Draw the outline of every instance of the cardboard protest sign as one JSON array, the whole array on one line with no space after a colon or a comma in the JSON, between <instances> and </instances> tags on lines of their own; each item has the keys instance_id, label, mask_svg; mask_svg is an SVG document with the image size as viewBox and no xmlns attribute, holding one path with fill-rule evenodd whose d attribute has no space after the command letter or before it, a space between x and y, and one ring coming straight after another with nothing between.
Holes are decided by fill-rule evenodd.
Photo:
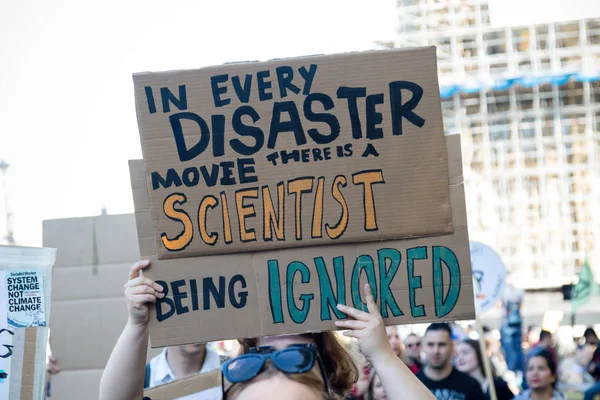
<instances>
[{"instance_id":1,"label":"cardboard protest sign","mask_svg":"<svg viewBox=\"0 0 600 400\"><path fill-rule=\"evenodd\" d=\"M23 328L41 326L46 326L45 307L43 288L43 272L39 269L28 269L24 270L7 271L6 276L4 281L8 299L7 317L9 326L15 328Z\"/></svg>"},{"instance_id":2,"label":"cardboard protest sign","mask_svg":"<svg viewBox=\"0 0 600 400\"><path fill-rule=\"evenodd\" d=\"M152 346L157 347L235 338L336 329L334 320L346 317L334 308L338 302L359 307L364 306L360 288L369 281L387 325L474 318L473 294L459 136L447 137L450 178L444 185L449 188L454 230L452 234L417 239L276 250L242 254L232 254L160 260L157 255L143 160L130 161L130 170L135 203L137 228L142 258L151 260L151 265L146 273L164 287L166 295L151 311L150 333Z\"/></svg>"},{"instance_id":3,"label":"cardboard protest sign","mask_svg":"<svg viewBox=\"0 0 600 400\"><path fill-rule=\"evenodd\" d=\"M145 168L145 178L156 244L156 255L161 259L346 243L367 242L448 234L453 231L448 188L447 158L440 103L435 48L431 47L276 60L258 63L236 63L194 70L134 74L136 107Z\"/></svg>"},{"instance_id":4,"label":"cardboard protest sign","mask_svg":"<svg viewBox=\"0 0 600 400\"><path fill-rule=\"evenodd\" d=\"M46 348L48 336L47 319L50 310L46 306L50 301L52 282L52 269L56 251L49 248L33 248L10 246L0 246L0 399L17 400L34 400L43 399L45 387Z\"/></svg>"},{"instance_id":5,"label":"cardboard protest sign","mask_svg":"<svg viewBox=\"0 0 600 400\"><path fill-rule=\"evenodd\" d=\"M61 373L52 377L50 391L52 400L91 399L98 398L100 379L110 355L127 321L128 316L124 295L123 284L127 281L132 264L140 259L134 214L121 214L47 220L43 221L43 246L58 249L52 276L52 316L49 321L51 328L50 346L53 356L57 359L61 369ZM148 361L159 353L155 350L148 352Z\"/></svg>"}]
</instances>

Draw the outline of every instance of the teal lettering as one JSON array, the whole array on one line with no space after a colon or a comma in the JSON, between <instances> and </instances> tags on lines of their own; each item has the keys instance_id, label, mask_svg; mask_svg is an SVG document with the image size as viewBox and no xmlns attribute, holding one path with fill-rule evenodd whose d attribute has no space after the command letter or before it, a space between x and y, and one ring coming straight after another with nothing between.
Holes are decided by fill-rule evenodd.
<instances>
[{"instance_id":1,"label":"teal lettering","mask_svg":"<svg viewBox=\"0 0 600 400\"><path fill-rule=\"evenodd\" d=\"M407 249L407 268L409 288L409 296L412 318L426 316L423 304L416 305L416 289L422 288L421 275L415 276L414 273L414 260L421 260L427 258L427 247L418 247Z\"/></svg>"},{"instance_id":2,"label":"teal lettering","mask_svg":"<svg viewBox=\"0 0 600 400\"><path fill-rule=\"evenodd\" d=\"M280 323L284 323L282 308L281 283L280 282L279 265L277 260L268 260L268 271L269 293L269 299L272 317L275 324Z\"/></svg>"},{"instance_id":3,"label":"teal lettering","mask_svg":"<svg viewBox=\"0 0 600 400\"><path fill-rule=\"evenodd\" d=\"M460 293L461 280L459 264L455 254L449 248L442 246L433 246L433 279L436 317L443 317L451 312L455 306ZM450 281L447 294L444 299L444 288L442 262L446 265L449 273Z\"/></svg>"},{"instance_id":4,"label":"teal lettering","mask_svg":"<svg viewBox=\"0 0 600 400\"><path fill-rule=\"evenodd\" d=\"M288 265L286 278L287 290L287 303L290 316L295 323L300 324L306 320L310 309L310 301L314 298L314 294L304 294L300 295L300 299L303 303L302 308L298 308L296 305L294 295L294 279L297 272L300 272L301 276L301 283L309 283L310 279L310 271L306 265L302 262L294 261Z\"/></svg>"},{"instance_id":5,"label":"teal lettering","mask_svg":"<svg viewBox=\"0 0 600 400\"><path fill-rule=\"evenodd\" d=\"M363 270L365 271L369 285L370 285L374 298L377 298L377 284L373 259L367 255L360 255L356 261L352 273L351 285L353 305L355 308L366 311L367 309L366 303L362 301L360 282L360 276Z\"/></svg>"},{"instance_id":6,"label":"teal lettering","mask_svg":"<svg viewBox=\"0 0 600 400\"><path fill-rule=\"evenodd\" d=\"M399 268L401 261L401 254L398 250L390 248L386 248L378 250L380 285L380 304L382 317L387 318L388 316L388 307L390 308L391 312L394 317L404 315L398 306L392 292L389 288ZM386 265L389 259L389 270Z\"/></svg>"},{"instance_id":7,"label":"teal lettering","mask_svg":"<svg viewBox=\"0 0 600 400\"><path fill-rule=\"evenodd\" d=\"M331 320L331 311L332 309L338 319L343 319L347 317L335 307L338 304L345 304L345 284L344 261L343 257L335 257L333 260L337 291L337 298L334 296L331 281L323 257L318 257L314 259L319 279L321 295L321 320Z\"/></svg>"}]
</instances>

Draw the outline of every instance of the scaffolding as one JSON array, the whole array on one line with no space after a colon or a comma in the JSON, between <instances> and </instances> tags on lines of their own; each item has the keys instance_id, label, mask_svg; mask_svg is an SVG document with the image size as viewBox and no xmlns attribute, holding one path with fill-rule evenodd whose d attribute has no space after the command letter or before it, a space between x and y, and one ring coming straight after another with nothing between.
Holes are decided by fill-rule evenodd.
<instances>
[{"instance_id":1,"label":"scaffolding","mask_svg":"<svg viewBox=\"0 0 600 400\"><path fill-rule=\"evenodd\" d=\"M444 97L442 104L446 132L462 134L470 239L486 242L498 250L518 283L525 288L556 287L574 280L584 262L588 260L596 273L600 274L600 234L600 18L512 28L496 28L491 25L487 0L398 0L399 30L395 47L434 45L438 48L439 79ZM450 87L459 88L455 90L443 90Z\"/></svg>"}]
</instances>

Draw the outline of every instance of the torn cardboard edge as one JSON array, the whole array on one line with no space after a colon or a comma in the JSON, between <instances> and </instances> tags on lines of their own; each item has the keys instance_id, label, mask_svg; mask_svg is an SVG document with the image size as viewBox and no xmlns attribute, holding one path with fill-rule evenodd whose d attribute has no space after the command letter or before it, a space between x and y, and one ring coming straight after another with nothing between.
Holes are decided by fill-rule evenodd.
<instances>
[{"instance_id":1,"label":"torn cardboard edge","mask_svg":"<svg viewBox=\"0 0 600 400\"><path fill-rule=\"evenodd\" d=\"M151 347L160 347L225 339L317 331L336 330L333 320L320 322L310 318L306 323L297 325L263 325L269 305L266 300L267 293L259 288L260 282L253 288L254 282L249 281L250 288L257 299L245 312L225 316L222 310L201 315L190 313L183 319L175 319L161 323L157 321L155 308L151 309ZM446 320L472 319L474 315L469 249L464 192L462 185L462 163L460 153L460 137L456 135L446 137L452 178L450 183L455 233L439 237L413 240L381 242L382 246L387 245L401 248L441 242L450 243L460 259L460 295L453 311L442 317L437 317L433 309L432 299L425 307L427 318L414 318L408 314L393 318L386 319L386 324L398 324L421 323ZM136 207L136 220L141 252L144 257L151 260L151 266L146 272L153 280L163 279L166 272L180 278L198 271L198 263L201 258L204 265L219 265L218 274L227 274L240 268L234 265L243 265L249 271L256 267L248 267L248 258L257 259L265 259L272 255L279 257L310 253L322 247L288 249L271 252L162 260L155 259L154 240L144 233L152 232L151 217L144 196L143 161L130 161L130 167ZM349 249L348 245L329 246L330 249ZM354 249L349 252L358 255L358 250ZM432 288L430 284L425 283L424 287ZM369 246L363 243L360 248ZM161 266L165 268L161 275ZM254 308L258 314L258 319L254 312ZM251 275L256 278L256 272ZM239 257L240 264L236 263Z\"/></svg>"}]
</instances>

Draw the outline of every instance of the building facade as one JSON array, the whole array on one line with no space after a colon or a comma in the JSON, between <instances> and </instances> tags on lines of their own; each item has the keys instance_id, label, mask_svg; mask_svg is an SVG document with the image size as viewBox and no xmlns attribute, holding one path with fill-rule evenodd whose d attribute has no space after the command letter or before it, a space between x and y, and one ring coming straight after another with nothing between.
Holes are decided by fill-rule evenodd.
<instances>
[{"instance_id":1,"label":"building facade","mask_svg":"<svg viewBox=\"0 0 600 400\"><path fill-rule=\"evenodd\" d=\"M461 133L462 139L470 239L485 242L500 252L516 284L525 288L556 287L574 280L586 259L596 274L600 273L600 18L521 27L499 28L491 25L488 0L398 0L399 30L394 47L437 45L439 75L446 133Z\"/></svg>"}]
</instances>

